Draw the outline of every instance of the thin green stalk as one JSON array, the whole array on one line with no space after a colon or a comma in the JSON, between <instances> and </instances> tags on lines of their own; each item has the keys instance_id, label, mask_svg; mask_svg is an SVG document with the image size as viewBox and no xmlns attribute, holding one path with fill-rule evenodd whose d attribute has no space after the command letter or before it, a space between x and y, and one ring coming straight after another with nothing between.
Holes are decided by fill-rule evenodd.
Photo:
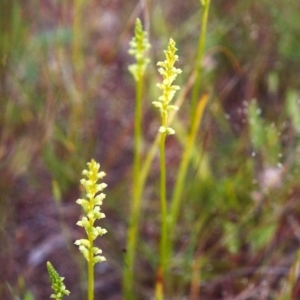
<instances>
[{"instance_id":1,"label":"thin green stalk","mask_svg":"<svg viewBox=\"0 0 300 300\"><path fill-rule=\"evenodd\" d=\"M164 283L166 280L167 256L167 247L168 243L167 239L168 235L168 225L167 220L168 216L166 194L166 171L165 152L165 148L166 132L160 132L160 143L159 147L160 161L160 196L161 218L161 232L160 241L159 260L160 258L157 274L156 283L156 287L155 296L156 300L163 300L164 296ZM162 127L166 128L167 120L167 113L162 112Z\"/></svg>"},{"instance_id":2,"label":"thin green stalk","mask_svg":"<svg viewBox=\"0 0 300 300\"><path fill-rule=\"evenodd\" d=\"M142 107L143 85L143 77L141 80L137 81L136 99L135 108L135 123L134 144L134 186L133 184L134 191L134 195L138 195L136 186L137 187L139 186L138 181L140 169L141 161L141 152L142 130ZM135 201L137 201L136 198Z\"/></svg>"},{"instance_id":3,"label":"thin green stalk","mask_svg":"<svg viewBox=\"0 0 300 300\"><path fill-rule=\"evenodd\" d=\"M176 224L178 217L180 208L181 200L182 193L187 170L190 160L197 133L203 114L205 108L208 100L208 95L204 94L200 100L198 104L197 108L195 112L195 120L192 125L191 129L186 141L184 150L180 164L171 201L171 210L170 208L171 219L170 232L173 233L175 232L174 228Z\"/></svg>"},{"instance_id":4,"label":"thin green stalk","mask_svg":"<svg viewBox=\"0 0 300 300\"><path fill-rule=\"evenodd\" d=\"M163 278L165 278L166 267L167 263L166 261L167 249L167 238L168 234L167 221L167 211L166 188L166 173L165 152L165 148L166 132L162 132L160 140L160 194L161 216L161 229L160 252L160 265L162 272ZM165 115L162 120L162 126L166 126L166 122L167 116Z\"/></svg>"},{"instance_id":5,"label":"thin green stalk","mask_svg":"<svg viewBox=\"0 0 300 300\"><path fill-rule=\"evenodd\" d=\"M133 183L132 206L131 217L128 232L127 246L126 259L126 265L124 269L123 279L123 283L125 295L125 299L134 299L133 283L134 279L133 275L134 273L133 271L135 259L136 247L138 236L139 219L141 207L141 199L142 191L139 178L140 174L141 158L141 146L142 134L141 130L142 126L142 106L143 84L143 78L136 82L136 95L135 118L134 147L133 175Z\"/></svg>"},{"instance_id":6,"label":"thin green stalk","mask_svg":"<svg viewBox=\"0 0 300 300\"><path fill-rule=\"evenodd\" d=\"M127 251L125 257L125 263L123 271L123 287L125 299L130 300L135 299L133 284L134 282L134 270L136 247L138 236L139 218L141 209L142 191L142 187L140 183L141 155L142 127L142 105L144 74L149 60L145 55L150 45L147 38L147 33L143 29L141 21L137 18L135 25L135 35L130 43L130 48L128 52L136 58L136 64L129 65L129 70L134 77L136 84L135 116L134 125L134 148L133 171L132 200L131 205L130 220L127 239Z\"/></svg>"},{"instance_id":7,"label":"thin green stalk","mask_svg":"<svg viewBox=\"0 0 300 300\"><path fill-rule=\"evenodd\" d=\"M208 96L205 94L200 100L196 108L197 102L200 86L201 80L202 62L204 54L206 36L206 32L209 8L210 4L210 0L202 0L203 8L200 37L199 40L197 58L196 77L194 86L192 91L191 110L191 122L190 131L186 142L176 179L176 181L171 201L171 220L170 231L174 236L175 230L175 226L177 221L181 203L182 199L182 194L187 171L190 161L193 147L196 138L199 125L202 118L203 112L207 102ZM171 256L173 239L170 237L168 247L168 256Z\"/></svg>"},{"instance_id":8,"label":"thin green stalk","mask_svg":"<svg viewBox=\"0 0 300 300\"><path fill-rule=\"evenodd\" d=\"M166 136L175 133L174 129L167 127L168 123L168 115L170 111L178 110L178 107L170 104L176 92L180 87L172 84L175 79L182 71L174 67L175 62L179 59L175 54L177 50L175 46L174 40L170 39L168 49L164 52L166 57L165 61L156 63L159 67L158 71L162 75L163 79L162 83L158 83L157 86L162 90L162 94L157 101L152 102L154 106L155 106L159 109L162 121L159 129L160 135L160 194L161 216L161 227L160 250L160 261L157 274L155 294L156 300L160 300L163 299L164 291L164 282L166 282L166 273L168 265L167 257L168 233L168 216L166 194L166 173L165 150L165 144Z\"/></svg>"},{"instance_id":9,"label":"thin green stalk","mask_svg":"<svg viewBox=\"0 0 300 300\"><path fill-rule=\"evenodd\" d=\"M210 0L202 0L203 7L202 16L200 36L199 38L197 54L196 65L196 78L194 86L192 91L191 104L191 122L193 122L194 121L196 105L197 105L197 100L199 96L199 92L201 83L202 67L202 63L204 55L206 39L207 25L209 10L210 4Z\"/></svg>"},{"instance_id":10,"label":"thin green stalk","mask_svg":"<svg viewBox=\"0 0 300 300\"><path fill-rule=\"evenodd\" d=\"M160 157L160 195L161 217L161 232L160 241L159 260L160 258L157 274L155 292L155 300L163 300L164 296L164 282L166 277L167 257L167 239L168 235L167 212L166 187L166 175L165 152L165 147L166 133L162 132L160 135L160 145L159 149Z\"/></svg>"},{"instance_id":11,"label":"thin green stalk","mask_svg":"<svg viewBox=\"0 0 300 300\"><path fill-rule=\"evenodd\" d=\"M88 271L88 300L93 300L94 298L94 268L93 257L93 253L89 251ZM90 236L89 235L89 240L91 245L91 249L93 246L93 239L92 241Z\"/></svg>"},{"instance_id":12,"label":"thin green stalk","mask_svg":"<svg viewBox=\"0 0 300 300\"><path fill-rule=\"evenodd\" d=\"M142 164L140 172L140 179L139 186L140 184L140 189L143 190L151 165L152 162L154 158L160 142L160 133L158 132L149 150L148 152L147 150L146 156ZM190 77L187 84L182 88L178 97L174 105L180 108L186 98L186 96L194 82L195 79L194 72ZM177 111L171 111L169 115L167 125L171 124L175 116L176 112Z\"/></svg>"}]
</instances>

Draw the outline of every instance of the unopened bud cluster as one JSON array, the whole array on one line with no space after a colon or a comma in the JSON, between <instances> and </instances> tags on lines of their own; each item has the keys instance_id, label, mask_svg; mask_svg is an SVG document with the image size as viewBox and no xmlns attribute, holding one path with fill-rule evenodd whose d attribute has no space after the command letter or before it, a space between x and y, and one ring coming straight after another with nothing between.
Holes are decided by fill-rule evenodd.
<instances>
[{"instance_id":1,"label":"unopened bud cluster","mask_svg":"<svg viewBox=\"0 0 300 300\"><path fill-rule=\"evenodd\" d=\"M146 51L150 48L150 44L147 37L147 32L143 30L142 24L140 19L137 19L135 25L135 34L129 44L130 48L128 52L130 55L134 56L136 60L136 64L133 64L129 66L129 71L131 72L135 79L137 81L141 80L145 72L147 65L150 61L145 55L146 55Z\"/></svg>"},{"instance_id":2,"label":"unopened bud cluster","mask_svg":"<svg viewBox=\"0 0 300 300\"><path fill-rule=\"evenodd\" d=\"M51 286L54 292L50 297L56 300L60 300L66 295L68 296L70 293L66 288L63 282L64 278L65 277L60 277L56 270L54 268L52 264L48 261L47 264L47 268L49 276L51 282Z\"/></svg>"}]
</instances>

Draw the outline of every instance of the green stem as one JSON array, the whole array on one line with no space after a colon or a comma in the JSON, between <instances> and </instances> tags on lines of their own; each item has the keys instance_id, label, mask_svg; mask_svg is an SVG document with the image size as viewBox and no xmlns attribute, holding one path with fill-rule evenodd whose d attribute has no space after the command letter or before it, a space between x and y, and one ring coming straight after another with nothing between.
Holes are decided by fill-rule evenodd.
<instances>
[{"instance_id":1,"label":"green stem","mask_svg":"<svg viewBox=\"0 0 300 300\"><path fill-rule=\"evenodd\" d=\"M210 0L206 0L204 6L202 13L201 29L200 36L198 44L198 47L196 63L196 78L194 86L192 91L191 104L191 122L195 121L194 120L194 116L198 97L199 97L199 93L201 81L202 69L202 63L204 55L205 46L206 40L206 36L207 26L208 16L210 4Z\"/></svg>"},{"instance_id":2,"label":"green stem","mask_svg":"<svg viewBox=\"0 0 300 300\"><path fill-rule=\"evenodd\" d=\"M93 300L94 298L94 273L93 262L91 261L89 262L88 263L88 300Z\"/></svg>"},{"instance_id":3,"label":"green stem","mask_svg":"<svg viewBox=\"0 0 300 300\"><path fill-rule=\"evenodd\" d=\"M205 3L203 12L202 17L201 33L200 34L198 50L197 59L197 71L196 79L192 93L192 107L191 114L192 112L190 131L185 146L178 173L177 178L175 185L171 203L171 212L172 220L171 224L172 232L177 221L180 205L180 201L182 194L184 182L189 164L191 156L193 145L194 145L197 132L207 100L207 95L198 103L198 107L196 109L197 100L200 87L201 73L201 69L204 52L206 36L206 32L210 0L207 0Z\"/></svg>"},{"instance_id":4,"label":"green stem","mask_svg":"<svg viewBox=\"0 0 300 300\"><path fill-rule=\"evenodd\" d=\"M133 272L135 260L136 247L138 236L139 219L141 207L141 200L142 188L140 182L141 154L142 126L142 105L143 83L143 78L142 78L136 82L136 94L135 117L134 147L133 175L132 198L132 202L130 222L128 231L127 246L127 250L125 259L126 263L124 267L123 278L123 286L125 295L125 299L129 299L131 300L135 298L133 287L133 280L134 282Z\"/></svg>"},{"instance_id":5,"label":"green stem","mask_svg":"<svg viewBox=\"0 0 300 300\"><path fill-rule=\"evenodd\" d=\"M140 188L142 191L146 181L151 165L151 164L157 152L158 146L159 148L160 138L160 133L158 132L150 148L147 152L145 156L145 158L141 166L140 175ZM186 97L188 90L189 89L185 88L181 90L181 93L175 105L179 107L183 104L182 103ZM167 126L171 123L175 116L175 112L173 111L174 112L170 112L168 119Z\"/></svg>"},{"instance_id":6,"label":"green stem","mask_svg":"<svg viewBox=\"0 0 300 300\"><path fill-rule=\"evenodd\" d=\"M167 239L168 235L167 212L166 189L166 173L165 152L165 148L166 132L162 132L160 136L160 194L161 216L161 228L160 251L160 264L159 268L161 269L162 281L165 281L166 277L167 257ZM165 113L163 113L162 118L162 126L167 127L167 117Z\"/></svg>"},{"instance_id":7,"label":"green stem","mask_svg":"<svg viewBox=\"0 0 300 300\"><path fill-rule=\"evenodd\" d=\"M174 190L171 201L171 217L170 232L172 235L168 241L167 247L168 251L167 256L169 257L172 255L174 238L175 228L177 221L181 203L183 188L186 175L190 161L193 147L196 138L197 132L202 116L205 107L207 102L207 95L204 95L199 103L198 100L201 80L202 62L204 54L205 45L206 37L206 32L210 2L210 0L206 0L204 6L202 15L201 30L198 47L197 60L196 78L194 86L192 91L191 110L191 120L190 131L188 135L176 179Z\"/></svg>"},{"instance_id":8,"label":"green stem","mask_svg":"<svg viewBox=\"0 0 300 300\"><path fill-rule=\"evenodd\" d=\"M171 208L170 210L171 216L170 233L174 234L175 230L175 225L176 225L180 209L182 194L184 184L184 180L186 176L187 171L191 156L197 133L203 114L205 108L208 100L208 95L204 94L201 99L195 111L195 115L194 120L190 132L187 137L184 150L180 164L179 168L171 201Z\"/></svg>"},{"instance_id":9,"label":"green stem","mask_svg":"<svg viewBox=\"0 0 300 300\"><path fill-rule=\"evenodd\" d=\"M161 214L162 230L161 239L160 252L161 260L161 264L163 272L163 274L165 273L166 261L166 255L165 255L167 236L167 213L166 192L166 176L165 155L165 142L166 134L162 132L161 136L160 151L160 169L161 173L160 180L160 194Z\"/></svg>"},{"instance_id":10,"label":"green stem","mask_svg":"<svg viewBox=\"0 0 300 300\"><path fill-rule=\"evenodd\" d=\"M89 235L88 233L88 237L90 244L89 258L88 265L88 300L93 300L94 298L94 267L93 258L93 254L91 250L93 247L93 240L90 233ZM91 226L93 226L92 224Z\"/></svg>"},{"instance_id":11,"label":"green stem","mask_svg":"<svg viewBox=\"0 0 300 300\"><path fill-rule=\"evenodd\" d=\"M134 195L138 195L136 187L139 187L138 182L140 169L141 155L141 151L142 129L142 105L143 83L143 79L142 79L138 81L137 82L136 103L135 110L135 124L134 145L134 180L133 189ZM140 202L138 197L138 199L134 199L134 203L136 204Z\"/></svg>"}]
</instances>

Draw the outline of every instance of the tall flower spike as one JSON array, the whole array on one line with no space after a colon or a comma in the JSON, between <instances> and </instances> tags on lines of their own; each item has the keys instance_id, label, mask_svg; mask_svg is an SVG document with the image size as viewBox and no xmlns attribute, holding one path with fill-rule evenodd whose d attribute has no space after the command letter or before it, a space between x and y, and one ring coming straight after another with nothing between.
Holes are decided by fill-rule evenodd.
<instances>
[{"instance_id":1,"label":"tall flower spike","mask_svg":"<svg viewBox=\"0 0 300 300\"><path fill-rule=\"evenodd\" d=\"M136 61L136 64L133 64L129 66L129 71L131 72L135 79L137 81L141 80L145 72L147 65L150 61L147 57L145 57L146 52L151 46L148 40L147 36L147 32L143 30L142 24L140 19L137 19L135 25L135 34L129 44L130 45L130 49L128 51L129 54L135 57Z\"/></svg>"},{"instance_id":2,"label":"tall flower spike","mask_svg":"<svg viewBox=\"0 0 300 300\"><path fill-rule=\"evenodd\" d=\"M105 234L107 231L99 226L95 227L94 222L98 219L104 218L106 216L101 211L101 207L105 194L101 192L107 185L104 183L97 183L99 179L102 179L106 174L100 170L100 164L94 160L90 160L92 161L86 164L88 165L88 170L84 170L83 173L87 178L80 181L84 188L86 192L86 199L79 199L75 202L81 206L86 214L81 220L77 222L77 225L83 227L85 230L87 235L87 239L80 239L75 241L75 244L79 246L79 250L81 251L83 255L89 263L95 264L106 260L104 256L101 256L102 250L97 247L94 247L93 243L96 238Z\"/></svg>"},{"instance_id":3,"label":"tall flower spike","mask_svg":"<svg viewBox=\"0 0 300 300\"><path fill-rule=\"evenodd\" d=\"M163 76L163 82L157 84L158 88L162 90L162 94L157 101L152 102L154 106L156 106L160 111L162 119L162 126L158 129L161 133L165 132L168 134L173 134L176 132L171 128L166 126L167 122L168 112L174 110L178 110L178 107L174 105L169 105L174 96L176 92L180 87L176 85L172 85L173 81L176 79L177 75L183 71L174 67L175 62L178 61L178 56L175 54L177 50L175 46L175 41L172 39L170 39L168 49L164 51L166 58L166 60L162 62L158 62L157 64L160 68L158 69L159 73Z\"/></svg>"},{"instance_id":4,"label":"tall flower spike","mask_svg":"<svg viewBox=\"0 0 300 300\"><path fill-rule=\"evenodd\" d=\"M47 264L47 268L49 276L51 282L51 286L54 292L55 293L51 295L50 298L53 298L57 300L61 300L66 294L68 296L70 293L66 288L63 282L64 278L65 277L60 277L56 270L54 268L52 264L48 261Z\"/></svg>"}]
</instances>

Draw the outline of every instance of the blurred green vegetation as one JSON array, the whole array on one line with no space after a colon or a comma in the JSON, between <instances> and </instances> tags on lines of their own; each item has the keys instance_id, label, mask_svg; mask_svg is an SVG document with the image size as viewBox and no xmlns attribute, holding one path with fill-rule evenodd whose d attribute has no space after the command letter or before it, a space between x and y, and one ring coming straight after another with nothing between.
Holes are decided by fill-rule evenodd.
<instances>
[{"instance_id":1,"label":"blurred green vegetation","mask_svg":"<svg viewBox=\"0 0 300 300\"><path fill-rule=\"evenodd\" d=\"M85 289L84 278L76 266L72 245L68 249L48 252L39 247L53 235L60 234L60 222L71 231L63 234L70 246L80 233L74 226L80 212L73 207L80 194L78 182L86 162L95 157L107 174L108 192L104 205L109 231L102 248L108 255L106 265L96 270L96 295L108 300L116 294L121 299L121 274L126 241L131 184L133 144L134 83L127 69L132 62L127 52L136 17L140 17L149 33L151 65L146 76L146 91L143 106L143 158L151 147L158 127L158 117L150 102L158 97L156 62L162 58L162 51L171 36L178 45L179 65L183 73L176 83L188 91L185 100L173 123L183 130L167 140L168 194L171 195L189 123L191 87L187 85L195 69L196 52L201 23L201 1L125 1L59 1L51 0L35 1L1 0L0 5L0 188L0 263L5 269L0 274L0 299L42 299L50 295L43 263L52 255L61 266L60 272L66 279L66 286L72 292L70 299L81 299L81 291ZM300 3L296 1L211 0L199 98L207 91L209 99L192 152L192 161L186 176L179 219L175 234L175 253L171 264L172 292L169 299L254 299L262 295L260 299L296 299L300 298L299 285L293 276L298 260L300 222L299 201L300 166L299 162L300 96L299 72L300 60ZM138 254L136 291L139 299L150 299L154 288L159 234L158 161L155 157L148 176L143 198ZM30 264L30 258L38 251L43 258L40 263ZM55 206L56 197L61 198L59 214Z\"/></svg>"}]
</instances>

